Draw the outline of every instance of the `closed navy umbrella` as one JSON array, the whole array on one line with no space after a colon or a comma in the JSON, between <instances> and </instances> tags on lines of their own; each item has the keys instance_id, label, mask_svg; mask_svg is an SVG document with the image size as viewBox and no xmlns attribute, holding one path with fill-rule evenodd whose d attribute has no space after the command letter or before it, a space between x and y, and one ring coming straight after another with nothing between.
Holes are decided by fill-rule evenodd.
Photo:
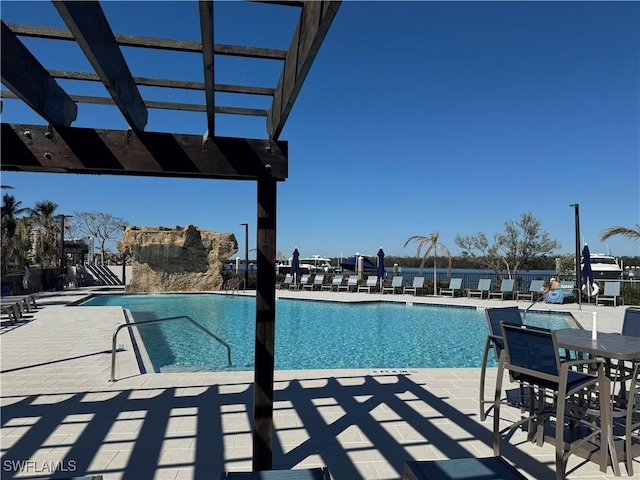
<instances>
[{"instance_id":1,"label":"closed navy umbrella","mask_svg":"<svg viewBox=\"0 0 640 480\"><path fill-rule=\"evenodd\" d=\"M293 254L291 268L291 273L294 277L294 283L296 282L296 278L300 275L299 256L299 252L297 248L295 248Z\"/></svg>"},{"instance_id":2,"label":"closed navy umbrella","mask_svg":"<svg viewBox=\"0 0 640 480\"><path fill-rule=\"evenodd\" d=\"M582 253L583 264L582 269L583 286L587 293L590 298L592 291L592 285L594 284L594 280L593 273L590 260L590 251L588 245L585 244Z\"/></svg>"},{"instance_id":3,"label":"closed navy umbrella","mask_svg":"<svg viewBox=\"0 0 640 480\"><path fill-rule=\"evenodd\" d=\"M344 270L357 271L358 256L353 256L344 262L340 264ZM362 264L363 270L370 271L377 271L377 266L373 263L366 257L362 257Z\"/></svg>"},{"instance_id":4,"label":"closed navy umbrella","mask_svg":"<svg viewBox=\"0 0 640 480\"><path fill-rule=\"evenodd\" d=\"M385 256L384 252L381 247L378 252L377 254L378 260L377 271L377 275L380 280L380 290L382 293L384 274L385 276L384 256Z\"/></svg>"}]
</instances>

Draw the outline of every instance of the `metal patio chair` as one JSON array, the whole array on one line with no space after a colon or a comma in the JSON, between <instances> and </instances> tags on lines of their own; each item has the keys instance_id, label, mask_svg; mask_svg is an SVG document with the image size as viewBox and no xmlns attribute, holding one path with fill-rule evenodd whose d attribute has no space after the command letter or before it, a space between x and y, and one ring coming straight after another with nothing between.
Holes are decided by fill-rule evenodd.
<instances>
[{"instance_id":1,"label":"metal patio chair","mask_svg":"<svg viewBox=\"0 0 640 480\"><path fill-rule=\"evenodd\" d=\"M504 343L502 338L501 323L519 326L523 326L523 321L518 307L493 308L486 308L485 313L489 330L483 353L481 369L480 382L479 402L480 408L480 418L483 422L486 418L486 412L483 406L488 403L494 403L493 399L489 400L485 399L485 389L486 373L489 351L493 350L496 361L499 362L500 358L504 351Z\"/></svg>"},{"instance_id":2,"label":"metal patio chair","mask_svg":"<svg viewBox=\"0 0 640 480\"><path fill-rule=\"evenodd\" d=\"M600 448L599 463L601 471L606 472L611 428L610 409L609 380L605 377L602 359L561 361L554 331L549 331L504 324L501 325L504 352L501 356L497 379L494 406L493 441L494 455L499 456L502 435L527 424L529 441L536 439L539 446L545 441L544 428L550 418L555 418L553 441L555 446L556 480L565 479L565 470L568 457L590 442L598 443ZM503 429L500 429L501 388L505 371L516 381L530 389L530 394L528 399L529 415ZM588 433L574 440L565 435L566 431L573 433L580 432L585 427Z\"/></svg>"}]
</instances>

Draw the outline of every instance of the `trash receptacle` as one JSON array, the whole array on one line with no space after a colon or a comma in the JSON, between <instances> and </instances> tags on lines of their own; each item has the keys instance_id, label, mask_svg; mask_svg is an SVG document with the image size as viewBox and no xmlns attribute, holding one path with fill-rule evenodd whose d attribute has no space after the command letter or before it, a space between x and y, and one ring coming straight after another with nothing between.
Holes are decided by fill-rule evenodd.
<instances>
[{"instance_id":1,"label":"trash receptacle","mask_svg":"<svg viewBox=\"0 0 640 480\"><path fill-rule=\"evenodd\" d=\"M63 291L64 287L63 278L62 276L57 276L55 282L55 290L58 291Z\"/></svg>"}]
</instances>

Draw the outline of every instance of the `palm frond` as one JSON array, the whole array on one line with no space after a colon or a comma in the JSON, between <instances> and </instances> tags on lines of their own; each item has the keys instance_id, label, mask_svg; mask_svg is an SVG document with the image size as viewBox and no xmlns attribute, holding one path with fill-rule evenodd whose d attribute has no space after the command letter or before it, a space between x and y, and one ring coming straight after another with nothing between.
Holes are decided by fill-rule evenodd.
<instances>
[{"instance_id":1,"label":"palm frond","mask_svg":"<svg viewBox=\"0 0 640 480\"><path fill-rule=\"evenodd\" d=\"M608 229L603 232L601 237L601 241L604 241L613 236L617 235L621 235L630 240L640 240L640 225L636 225L636 229L629 228L620 226L615 226Z\"/></svg>"}]
</instances>

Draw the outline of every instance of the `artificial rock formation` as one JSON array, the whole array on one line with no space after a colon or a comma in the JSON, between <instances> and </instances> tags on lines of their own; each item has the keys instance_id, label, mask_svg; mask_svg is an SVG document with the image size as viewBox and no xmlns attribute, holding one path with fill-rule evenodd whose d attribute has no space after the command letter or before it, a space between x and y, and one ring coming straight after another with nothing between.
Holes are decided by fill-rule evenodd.
<instances>
[{"instance_id":1,"label":"artificial rock formation","mask_svg":"<svg viewBox=\"0 0 640 480\"><path fill-rule=\"evenodd\" d=\"M237 252L237 242L233 233L218 233L199 229L193 225L183 227L126 227L123 240L117 244L118 250L132 257L132 283L127 287L127 291L138 292L167 292L208 291L221 290L223 283L222 271L226 260Z\"/></svg>"}]
</instances>

